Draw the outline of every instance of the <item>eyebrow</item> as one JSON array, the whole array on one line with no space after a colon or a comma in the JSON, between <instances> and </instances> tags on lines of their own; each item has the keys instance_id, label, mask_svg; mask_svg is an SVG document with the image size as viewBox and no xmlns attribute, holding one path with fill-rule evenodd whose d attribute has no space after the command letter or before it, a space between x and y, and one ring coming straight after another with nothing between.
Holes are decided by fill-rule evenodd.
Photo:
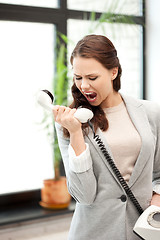
<instances>
[{"instance_id":1,"label":"eyebrow","mask_svg":"<svg viewBox=\"0 0 160 240\"><path fill-rule=\"evenodd\" d=\"M94 73L85 75L87 77L95 75L98 75L98 73ZM80 76L82 75L76 74L74 73L75 76Z\"/></svg>"}]
</instances>

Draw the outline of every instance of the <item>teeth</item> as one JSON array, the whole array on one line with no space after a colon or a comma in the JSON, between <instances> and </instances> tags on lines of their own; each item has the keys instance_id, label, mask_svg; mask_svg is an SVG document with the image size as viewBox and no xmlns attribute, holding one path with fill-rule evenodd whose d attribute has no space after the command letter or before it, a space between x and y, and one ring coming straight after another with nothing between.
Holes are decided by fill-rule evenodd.
<instances>
[{"instance_id":1,"label":"teeth","mask_svg":"<svg viewBox=\"0 0 160 240\"><path fill-rule=\"evenodd\" d=\"M92 92L88 93L84 92L84 94L89 95L94 94Z\"/></svg>"},{"instance_id":2,"label":"teeth","mask_svg":"<svg viewBox=\"0 0 160 240\"><path fill-rule=\"evenodd\" d=\"M87 99L90 100L94 101L96 98L97 94L94 92L87 92L83 91L83 94L85 94Z\"/></svg>"}]
</instances>

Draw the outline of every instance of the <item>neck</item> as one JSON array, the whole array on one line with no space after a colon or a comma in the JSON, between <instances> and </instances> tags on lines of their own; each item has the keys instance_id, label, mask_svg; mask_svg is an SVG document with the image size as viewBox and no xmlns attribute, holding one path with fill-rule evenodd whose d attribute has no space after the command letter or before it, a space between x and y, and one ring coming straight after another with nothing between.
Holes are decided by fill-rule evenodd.
<instances>
[{"instance_id":1,"label":"neck","mask_svg":"<svg viewBox=\"0 0 160 240\"><path fill-rule=\"evenodd\" d=\"M120 94L118 92L114 91L111 96L108 96L105 101L101 104L101 108L107 108L114 107L118 105L122 102L122 98Z\"/></svg>"}]
</instances>

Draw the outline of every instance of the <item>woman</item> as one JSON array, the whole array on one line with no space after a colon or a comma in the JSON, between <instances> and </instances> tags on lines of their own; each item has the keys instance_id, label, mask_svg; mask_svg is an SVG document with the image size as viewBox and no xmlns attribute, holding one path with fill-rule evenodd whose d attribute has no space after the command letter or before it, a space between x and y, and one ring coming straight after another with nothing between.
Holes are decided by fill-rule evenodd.
<instances>
[{"instance_id":1,"label":"woman","mask_svg":"<svg viewBox=\"0 0 160 240\"><path fill-rule=\"evenodd\" d=\"M68 240L135 240L140 238L133 233L134 225L139 215L133 204L126 194L107 162L96 142L93 138L93 132L89 129L88 124L81 124L74 116L76 109L80 106L84 106L89 108L93 111L94 115L92 123L96 132L103 141L112 158L140 204L144 210L151 204L160 205L160 190L159 186L160 180L160 146L159 142L160 132L160 107L148 101L141 100L137 100L119 93L121 72L122 72L116 50L111 41L104 36L96 35L88 35L78 42L71 56L71 63L73 67L74 76L72 89L73 101L70 107L56 106L53 112L56 124L59 145L64 163L67 179L69 192L76 201L76 207L72 221ZM152 176L155 184L152 187Z\"/></svg>"}]
</instances>

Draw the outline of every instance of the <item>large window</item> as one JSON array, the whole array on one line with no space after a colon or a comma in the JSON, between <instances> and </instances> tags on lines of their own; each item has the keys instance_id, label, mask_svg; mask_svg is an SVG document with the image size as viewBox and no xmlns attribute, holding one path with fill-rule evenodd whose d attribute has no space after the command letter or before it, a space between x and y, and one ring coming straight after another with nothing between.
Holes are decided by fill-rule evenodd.
<instances>
[{"instance_id":1,"label":"large window","mask_svg":"<svg viewBox=\"0 0 160 240\"><path fill-rule=\"evenodd\" d=\"M54 35L55 29L53 25L49 24L33 23L1 21L0 26L1 37L0 40L0 64L1 68L0 75L1 82L0 95L0 106L2 115L0 127L0 140L1 144L0 159L0 183L4 182L0 186L0 193L14 192L40 188L43 179L52 177L53 175L52 152L46 138L45 134L41 125L39 124L43 114L42 109L36 105L36 94L38 90L46 88L51 89L52 79L53 79L54 51Z\"/></svg>"},{"instance_id":2,"label":"large window","mask_svg":"<svg viewBox=\"0 0 160 240\"><path fill-rule=\"evenodd\" d=\"M44 7L53 8L58 7L58 0L1 0L0 3L4 3L18 5L31 6Z\"/></svg>"},{"instance_id":3,"label":"large window","mask_svg":"<svg viewBox=\"0 0 160 240\"><path fill-rule=\"evenodd\" d=\"M108 11L119 14L137 15L141 15L142 13L142 1L140 0L103 0L99 1L95 0L68 0L68 8L70 9L86 11L86 10L89 11L104 12Z\"/></svg>"},{"instance_id":4,"label":"large window","mask_svg":"<svg viewBox=\"0 0 160 240\"><path fill-rule=\"evenodd\" d=\"M76 42L85 35L91 33L100 34L104 34L112 40L118 51L118 55L123 69L122 82L122 92L136 97L145 98L145 76L144 72L145 68L144 49L144 16L142 13L142 0L101 1L85 0L66 0L56 1L52 0L38 1L7 0L5 1L0 1L0 31L1 35L0 40L0 79L1 83L0 94L1 123L0 128L1 151L0 152L0 183L0 195L12 193L26 192L32 190L40 189L42 184L43 179L49 178L53 176L52 150L46 136L43 126L39 123L42 119L44 111L35 104L35 96L38 90L44 88L51 89L54 75L55 65L55 50L57 32L60 32L68 36L69 39L67 48L69 56ZM123 14L132 15L132 22L117 21L118 18L113 19L112 23L106 22L100 23L99 19L103 11L113 13L121 18ZM70 76L71 76L71 66L68 64Z\"/></svg>"}]
</instances>

